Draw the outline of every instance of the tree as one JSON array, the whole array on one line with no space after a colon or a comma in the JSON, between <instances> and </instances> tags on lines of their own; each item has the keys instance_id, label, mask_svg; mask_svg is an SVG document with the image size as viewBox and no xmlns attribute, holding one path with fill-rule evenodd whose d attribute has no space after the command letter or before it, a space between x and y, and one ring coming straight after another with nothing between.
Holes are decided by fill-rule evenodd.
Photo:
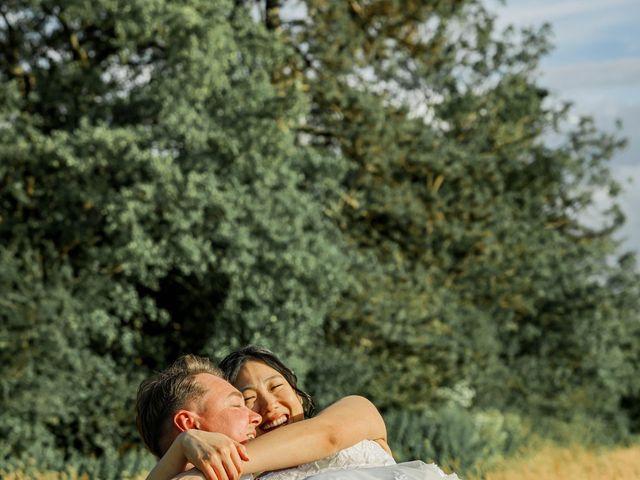
<instances>
[{"instance_id":1,"label":"tree","mask_svg":"<svg viewBox=\"0 0 640 480\"><path fill-rule=\"evenodd\" d=\"M296 145L291 127L307 108L298 83L273 85L272 77L287 54L267 30L256 25L248 12L229 1L156 2L103 0L95 2L12 2L2 7L0 74L2 86L0 114L0 227L3 291L8 293L2 304L2 437L21 440L3 448L3 459L51 447L63 452L102 453L135 442L131 406L140 378L186 351L216 355L249 341L275 346L300 369L310 368L304 353L317 343L324 315L344 283L346 262L338 233L320 209L334 197L337 182L326 174L341 169L339 157Z\"/></svg>"},{"instance_id":2,"label":"tree","mask_svg":"<svg viewBox=\"0 0 640 480\"><path fill-rule=\"evenodd\" d=\"M588 117L573 126L567 121L571 106L561 105L536 83L537 61L549 50L548 29L496 32L493 15L480 2L398 1L391 0L334 2L306 0L306 15L278 24L283 40L297 49L299 57L289 70L291 77L305 79L313 107L298 131L301 139L329 151L337 151L349 161L350 170L343 180L344 195L330 212L359 259L352 268L356 283L326 320L325 329L333 343L371 361L353 370L351 383L374 397L380 406L423 409L449 399L454 391L470 386L476 394L475 405L515 408L533 415L553 415L563 418L608 411L599 418L619 415L626 385L637 384L631 374L636 354L624 353L609 358L605 352L622 349L618 331L637 331L638 315L627 308L638 281L609 263L616 247L612 235L624 220L615 203L599 228L588 228L582 220L596 189L607 191L614 200L620 189L609 174L606 161L625 143L616 136L599 132Z\"/></svg>"},{"instance_id":3,"label":"tree","mask_svg":"<svg viewBox=\"0 0 640 480\"><path fill-rule=\"evenodd\" d=\"M20 454L67 460L76 453L106 455L136 443L131 416L132 402L139 379L186 351L218 357L250 341L271 347L286 359L324 403L343 393L365 393L403 427L396 438L423 435L424 451L436 457L435 445L445 445L447 458L471 464L485 449L481 429L492 432L491 455L524 431L520 417L590 420L620 434L638 427L638 271L632 254L616 259L612 235L624 219L615 205L596 229L581 221L597 190L618 193L605 163L624 141L598 131L588 118L569 123L570 105L559 105L536 81L537 62L549 50L548 29L496 32L493 17L479 1L350 0L342 2L305 0L296 19L286 13L292 3L278 0L94 1L13 0L0 6L0 289L1 393L0 428L3 438L20 439L0 450L4 463ZM448 436L438 411L447 419L467 415ZM510 425L509 432L493 429L494 420Z\"/></svg>"}]
</instances>

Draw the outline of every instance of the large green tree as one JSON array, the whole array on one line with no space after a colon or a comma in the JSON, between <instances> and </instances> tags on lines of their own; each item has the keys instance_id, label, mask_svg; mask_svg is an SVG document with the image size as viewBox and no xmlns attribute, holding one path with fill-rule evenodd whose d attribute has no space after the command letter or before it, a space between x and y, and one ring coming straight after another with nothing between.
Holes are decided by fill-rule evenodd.
<instances>
[{"instance_id":1,"label":"large green tree","mask_svg":"<svg viewBox=\"0 0 640 480\"><path fill-rule=\"evenodd\" d=\"M298 131L302 139L329 151L337 151L349 161L350 170L343 180L344 195L329 211L359 260L353 264L354 285L326 320L325 329L335 345L355 351L345 364L358 362L350 382L375 397L379 405L423 408L453 398L470 387L477 406L515 407L535 415L552 415L567 419L584 414L625 423L627 398L637 398L639 386L632 372L637 364L637 349L628 347L627 338L638 339L638 277L630 257L618 265L612 235L624 220L617 206L605 213L599 227L588 227L584 219L597 191L606 191L614 200L620 189L608 173L607 160L625 143L619 137L599 132L588 117L575 124L568 121L571 110L537 84L538 61L549 49L549 28L497 31L493 14L479 1L356 0L340 2L306 0L296 9L274 22L274 15L292 5L287 2L266 2L265 22L299 53L287 73L304 80L313 106Z\"/></svg>"},{"instance_id":2,"label":"large green tree","mask_svg":"<svg viewBox=\"0 0 640 480\"><path fill-rule=\"evenodd\" d=\"M263 343L278 349L303 373L309 366L304 352L316 347L325 313L344 284L346 263L337 232L321 209L332 200L338 183L329 176L340 172L340 157L297 144L292 127L308 108L299 83L276 83L272 79L286 58L286 50L242 8L227 0L197 0L185 2L100 0L63 2L51 1L3 3L0 38L0 226L3 300L0 304L2 346L0 428L2 437L16 440L1 447L4 458L46 447L99 453L135 441L131 410L138 381L152 369L161 368L183 351L214 355L248 342Z\"/></svg>"}]
</instances>

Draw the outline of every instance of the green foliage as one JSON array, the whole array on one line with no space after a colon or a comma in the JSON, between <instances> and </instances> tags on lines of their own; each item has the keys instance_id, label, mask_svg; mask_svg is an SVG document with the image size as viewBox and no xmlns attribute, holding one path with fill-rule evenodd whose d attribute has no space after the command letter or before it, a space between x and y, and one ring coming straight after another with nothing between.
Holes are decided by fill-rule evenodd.
<instances>
[{"instance_id":1,"label":"green foliage","mask_svg":"<svg viewBox=\"0 0 640 480\"><path fill-rule=\"evenodd\" d=\"M346 259L336 230L322 213L322 205L333 198L336 183L319 164L333 165L332 174L340 173L339 158L297 145L289 126L306 107L296 85L275 88L270 79L285 51L242 10L236 10L231 2L196 1L178 4L142 1L129 4L127 15L119 10L117 1L87 3L12 3L15 36L31 30L35 36L20 54L28 76L12 78L11 66L5 64L0 139L0 236L2 240L2 291L10 292L2 304L2 430L16 442L2 447L4 459L43 448L57 448L62 459L74 453L101 454L111 448L125 448L136 440L131 412L137 384L151 369L161 368L183 351L217 353L217 348L268 340L272 346L307 369L304 353L315 345L326 310L344 283ZM46 49L58 53L47 60L42 58ZM23 43L9 35L4 44ZM69 29L78 41L68 41Z\"/></svg>"},{"instance_id":2,"label":"green foliage","mask_svg":"<svg viewBox=\"0 0 640 480\"><path fill-rule=\"evenodd\" d=\"M401 461L407 461L418 458L428 462L433 462L461 475L486 471L505 455L513 454L524 445L531 432L531 427L516 414L504 414L495 410L470 412L452 403L436 410L417 412L402 410L386 413L385 418L389 431L390 444L394 447L394 456Z\"/></svg>"},{"instance_id":3,"label":"green foliage","mask_svg":"<svg viewBox=\"0 0 640 480\"><path fill-rule=\"evenodd\" d=\"M0 474L15 480L41 478L60 480L98 479L103 480L131 480L145 478L148 471L152 468L156 461L150 453L139 449L128 451L124 454L114 451L105 452L100 457L75 455L65 460L61 459L55 450L50 449L34 450L34 457L16 461L10 461L0 470Z\"/></svg>"},{"instance_id":4,"label":"green foliage","mask_svg":"<svg viewBox=\"0 0 640 480\"><path fill-rule=\"evenodd\" d=\"M4 297L0 310L3 320L2 334L0 338L2 345L2 424L0 428L3 438L12 438L12 443L2 443L2 458L60 447L67 441L77 450L84 453L111 448L116 437L122 442L134 440L130 426L132 405L130 391L132 382L140 381L142 375L124 369L114 358L99 354L99 350L115 340L108 335L115 335L113 327L109 328L108 317L101 317L94 311L88 319L85 306L67 288L75 282L70 268L63 266L57 271L44 271L42 255L29 250L18 253L14 250L2 249L0 260L1 265L0 288L9 294ZM127 337L121 343L126 345Z\"/></svg>"},{"instance_id":5,"label":"green foliage","mask_svg":"<svg viewBox=\"0 0 640 480\"><path fill-rule=\"evenodd\" d=\"M351 170L344 178L342 200L331 212L357 258L351 269L355 281L325 322L325 330L333 345L372 359L361 372L372 380L363 390L385 409L409 404L419 410L443 402L447 390L467 381L476 394L473 404L482 408L520 406L528 415L554 415L567 419L577 414L617 416L616 424L626 423L620 405L638 385L634 377L635 353L615 346L623 330L637 332L638 315L628 308L639 280L611 262L616 246L611 237L623 219L615 205L598 228L588 227L581 222L597 188L615 196L620 189L610 176L606 162L625 141L597 131L588 117L573 126L568 121L569 107L560 107L534 81L538 61L549 49L548 28L498 35L492 15L478 2L327 2L307 0L308 28L282 24L292 44L302 45L303 64L295 64L308 86L314 110L300 131L314 144L339 151L350 162Z\"/></svg>"},{"instance_id":6,"label":"green foliage","mask_svg":"<svg viewBox=\"0 0 640 480\"><path fill-rule=\"evenodd\" d=\"M286 20L269 1L263 26L252 16L264 3L250 0L118 1L13 1L3 6L0 27L0 309L0 434L12 442L0 445L0 468L27 468L27 457L42 458L39 468L63 471L67 460L78 471L108 479L119 470L117 452L136 452L131 405L140 379L186 351L219 357L246 343L261 343L282 355L323 405L348 392L368 395L385 413L393 446L400 458L434 460L463 472L486 466L500 453L513 451L533 425L594 425L594 439L621 438L639 430L640 280L634 255L618 255L613 235L624 219L615 204L598 227L586 226L582 220L597 191L619 193L606 162L625 141L597 130L589 118L569 123L570 106L561 106L534 82L538 61L549 49L549 29L497 32L491 15L479 1L304 1L305 21Z\"/></svg>"}]
</instances>

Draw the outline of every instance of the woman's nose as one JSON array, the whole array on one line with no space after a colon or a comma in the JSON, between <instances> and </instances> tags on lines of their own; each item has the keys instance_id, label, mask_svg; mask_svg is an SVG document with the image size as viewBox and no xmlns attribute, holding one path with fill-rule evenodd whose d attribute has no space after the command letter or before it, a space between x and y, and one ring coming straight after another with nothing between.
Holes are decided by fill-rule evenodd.
<instances>
[{"instance_id":1,"label":"woman's nose","mask_svg":"<svg viewBox=\"0 0 640 480\"><path fill-rule=\"evenodd\" d=\"M270 393L271 392L267 392L262 395L261 403L261 407L260 411L263 416L272 410L277 402L275 396Z\"/></svg>"}]
</instances>

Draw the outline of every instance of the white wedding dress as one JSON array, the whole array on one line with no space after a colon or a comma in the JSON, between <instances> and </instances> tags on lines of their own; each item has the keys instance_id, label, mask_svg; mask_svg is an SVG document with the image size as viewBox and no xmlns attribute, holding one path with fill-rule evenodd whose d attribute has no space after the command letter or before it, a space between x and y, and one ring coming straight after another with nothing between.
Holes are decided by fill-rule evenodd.
<instances>
[{"instance_id":1,"label":"white wedding dress","mask_svg":"<svg viewBox=\"0 0 640 480\"><path fill-rule=\"evenodd\" d=\"M378 443L368 440L364 440L353 446L340 451L335 454L320 460L292 468L270 472L260 476L258 480L300 480L311 477L315 480L439 480L443 479L459 480L456 474L447 475L434 464L426 464L421 461L415 461L396 464L392 456L383 449Z\"/></svg>"}]
</instances>

